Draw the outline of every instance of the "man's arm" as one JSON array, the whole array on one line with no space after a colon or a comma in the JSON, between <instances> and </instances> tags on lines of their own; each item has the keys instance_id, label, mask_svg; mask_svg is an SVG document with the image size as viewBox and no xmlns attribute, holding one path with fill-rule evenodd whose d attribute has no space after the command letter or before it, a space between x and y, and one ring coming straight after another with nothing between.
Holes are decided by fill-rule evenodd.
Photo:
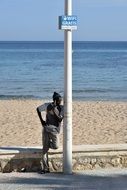
<instances>
[{"instance_id":1,"label":"man's arm","mask_svg":"<svg viewBox=\"0 0 127 190\"><path fill-rule=\"evenodd\" d=\"M46 123L43 119L41 113L43 111L47 112L46 111L46 109L49 103L46 103L38 107L37 108L36 110L37 112L42 125L45 126L46 124Z\"/></svg>"},{"instance_id":2,"label":"man's arm","mask_svg":"<svg viewBox=\"0 0 127 190\"><path fill-rule=\"evenodd\" d=\"M43 119L40 111L38 107L37 109L36 109L40 120L42 125L45 126L46 124L46 123Z\"/></svg>"},{"instance_id":3,"label":"man's arm","mask_svg":"<svg viewBox=\"0 0 127 190\"><path fill-rule=\"evenodd\" d=\"M55 106L53 110L54 112L54 113L60 123L63 119L63 117L62 112L61 113L62 109L61 111L61 107L60 108L61 112L60 110L59 112L58 109L57 110Z\"/></svg>"},{"instance_id":4,"label":"man's arm","mask_svg":"<svg viewBox=\"0 0 127 190\"><path fill-rule=\"evenodd\" d=\"M63 118L63 117L60 113L60 112L56 107L55 105L51 104L50 103L47 107L47 112L51 113L50 114L55 116L59 122L61 122Z\"/></svg>"}]
</instances>

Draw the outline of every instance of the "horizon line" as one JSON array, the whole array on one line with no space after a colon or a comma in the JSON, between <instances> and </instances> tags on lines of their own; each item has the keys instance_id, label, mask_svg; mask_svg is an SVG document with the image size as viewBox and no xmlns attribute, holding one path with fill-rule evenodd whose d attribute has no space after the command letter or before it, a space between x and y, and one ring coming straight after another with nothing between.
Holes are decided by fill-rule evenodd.
<instances>
[{"instance_id":1,"label":"horizon line","mask_svg":"<svg viewBox=\"0 0 127 190\"><path fill-rule=\"evenodd\" d=\"M64 40L0 40L0 42L64 42ZM127 42L127 40L74 40L71 42Z\"/></svg>"}]
</instances>

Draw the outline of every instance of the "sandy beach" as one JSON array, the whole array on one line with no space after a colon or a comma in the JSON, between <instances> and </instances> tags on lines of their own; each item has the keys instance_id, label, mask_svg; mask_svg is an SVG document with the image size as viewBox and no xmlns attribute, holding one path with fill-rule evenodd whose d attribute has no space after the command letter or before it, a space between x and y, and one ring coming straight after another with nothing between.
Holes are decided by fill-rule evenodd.
<instances>
[{"instance_id":1,"label":"sandy beach","mask_svg":"<svg viewBox=\"0 0 127 190\"><path fill-rule=\"evenodd\" d=\"M100 102L74 101L73 104L73 144L104 144L123 143L127 143L127 102ZM44 103L46 101L36 100L0 100L0 146L42 146L42 127L36 112L36 107ZM60 139L61 144L62 142L62 132L61 130Z\"/></svg>"}]
</instances>

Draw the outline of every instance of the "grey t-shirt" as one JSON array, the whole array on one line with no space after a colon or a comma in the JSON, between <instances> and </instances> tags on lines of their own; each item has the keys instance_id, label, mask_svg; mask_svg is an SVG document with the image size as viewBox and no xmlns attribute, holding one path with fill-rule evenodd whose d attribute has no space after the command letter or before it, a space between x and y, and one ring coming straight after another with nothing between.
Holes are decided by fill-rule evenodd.
<instances>
[{"instance_id":1,"label":"grey t-shirt","mask_svg":"<svg viewBox=\"0 0 127 190\"><path fill-rule=\"evenodd\" d=\"M47 107L46 120L46 124L50 126L50 125L55 126L58 133L60 132L60 130L61 122L63 118L62 111L62 107L61 106L57 106L53 104L55 103L50 103Z\"/></svg>"},{"instance_id":2,"label":"grey t-shirt","mask_svg":"<svg viewBox=\"0 0 127 190\"><path fill-rule=\"evenodd\" d=\"M57 106L55 106L53 102L51 103L46 103L38 107L39 112L43 112L44 113L45 111L46 115L46 122L47 126L45 126L45 130L46 128L48 132L49 130L49 132L55 129L56 129L59 134L60 131L61 123L64 113L64 107L63 105Z\"/></svg>"}]
</instances>

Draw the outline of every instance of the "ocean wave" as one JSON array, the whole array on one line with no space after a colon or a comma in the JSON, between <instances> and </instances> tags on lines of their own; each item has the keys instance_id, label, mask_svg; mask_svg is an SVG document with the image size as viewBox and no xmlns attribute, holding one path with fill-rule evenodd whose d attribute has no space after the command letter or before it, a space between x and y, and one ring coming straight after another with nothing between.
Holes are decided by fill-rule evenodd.
<instances>
[{"instance_id":1,"label":"ocean wave","mask_svg":"<svg viewBox=\"0 0 127 190\"><path fill-rule=\"evenodd\" d=\"M0 99L4 100L13 99L39 99L42 97L30 95L0 95Z\"/></svg>"},{"instance_id":2,"label":"ocean wave","mask_svg":"<svg viewBox=\"0 0 127 190\"><path fill-rule=\"evenodd\" d=\"M90 93L88 94L97 93L103 93L101 94L106 93L126 93L127 91L127 89L103 89L99 88L101 89L81 89L83 90L79 89L73 90L74 95L75 94L79 94L83 93L85 96L85 93Z\"/></svg>"},{"instance_id":3,"label":"ocean wave","mask_svg":"<svg viewBox=\"0 0 127 190\"><path fill-rule=\"evenodd\" d=\"M7 53L11 52L12 53L19 53L17 52L22 53L62 53L65 51L62 49L0 49L0 53L4 53L3 52Z\"/></svg>"},{"instance_id":4,"label":"ocean wave","mask_svg":"<svg viewBox=\"0 0 127 190\"><path fill-rule=\"evenodd\" d=\"M83 49L77 50L78 49L74 50L73 49L73 53L127 53L127 49L125 50L121 50L117 49L119 50L110 49L106 50L107 49L101 50L103 49Z\"/></svg>"}]
</instances>

